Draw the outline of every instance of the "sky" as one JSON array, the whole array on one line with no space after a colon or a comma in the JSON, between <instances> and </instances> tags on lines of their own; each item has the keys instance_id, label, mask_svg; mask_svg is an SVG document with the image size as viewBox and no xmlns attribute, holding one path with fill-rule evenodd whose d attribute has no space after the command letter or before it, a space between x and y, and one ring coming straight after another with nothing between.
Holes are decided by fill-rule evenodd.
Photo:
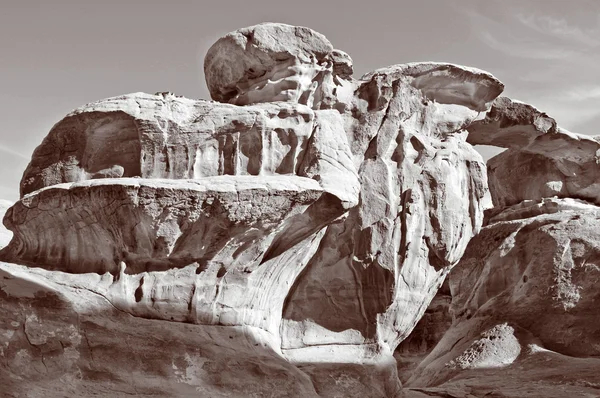
<instances>
[{"instance_id":1,"label":"sky","mask_svg":"<svg viewBox=\"0 0 600 398\"><path fill-rule=\"evenodd\" d=\"M477 67L491 72L507 86L503 95L532 104L556 119L560 126L574 132L590 135L600 135L600 1L596 0L485 0L388 0L346 0L246 1L138 0L0 0L0 199L18 200L18 184L32 153L56 122L76 107L104 98L139 91L151 93L167 91L190 98L209 99L202 68L205 53L218 38L231 31L262 22L279 22L309 27L326 35L336 48L346 51L354 59L355 77L384 66L417 61L443 61Z\"/></svg>"}]
</instances>

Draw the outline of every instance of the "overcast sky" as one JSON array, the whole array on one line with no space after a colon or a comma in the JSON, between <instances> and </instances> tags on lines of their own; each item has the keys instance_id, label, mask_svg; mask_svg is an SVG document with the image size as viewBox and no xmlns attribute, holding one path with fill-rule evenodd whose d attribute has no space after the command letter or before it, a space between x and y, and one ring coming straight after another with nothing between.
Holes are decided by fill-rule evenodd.
<instances>
[{"instance_id":1,"label":"overcast sky","mask_svg":"<svg viewBox=\"0 0 600 398\"><path fill-rule=\"evenodd\" d=\"M74 108L99 99L132 92L169 91L192 98L209 98L202 71L203 55L217 38L234 29L268 21L307 26L325 34L334 46L349 53L355 62L355 78L374 69L392 64L419 61L444 61L478 67L494 74L506 85L505 95L534 105L556 119L561 126L575 132L592 135L600 134L600 0L477 1L471 0L355 1L320 0L270 1L97 0L2 0L0 11L0 153L0 198L17 200L18 183L33 151L54 124Z\"/></svg>"}]
</instances>

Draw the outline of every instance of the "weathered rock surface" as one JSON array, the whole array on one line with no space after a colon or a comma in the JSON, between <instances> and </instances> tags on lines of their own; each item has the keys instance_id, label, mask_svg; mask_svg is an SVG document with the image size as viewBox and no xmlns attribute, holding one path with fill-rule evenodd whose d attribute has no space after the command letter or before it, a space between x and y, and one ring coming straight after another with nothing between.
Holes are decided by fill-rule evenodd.
<instances>
[{"instance_id":1,"label":"weathered rock surface","mask_svg":"<svg viewBox=\"0 0 600 398\"><path fill-rule=\"evenodd\" d=\"M207 84L212 98L218 101L238 103L240 97L252 91L267 91L263 86L276 89L270 93L298 90L300 95L296 98L282 97L250 102L288 101L297 102L302 94L309 89L313 79L318 72L317 68L323 64L332 61L333 46L323 35L308 28L275 23L265 23L231 32L217 41L209 50L205 58L204 69ZM304 73L288 73L288 66L302 69Z\"/></svg>"},{"instance_id":2,"label":"weathered rock surface","mask_svg":"<svg viewBox=\"0 0 600 398\"><path fill-rule=\"evenodd\" d=\"M56 397L76 396L83 397L158 396L163 397L253 397L270 396L293 397L317 397L317 385L310 377L269 349L270 336L256 327L206 326L177 322L156 321L132 316L116 309L105 298L91 290L93 278L34 269L8 264L0 264L0 381L3 397L39 396ZM361 384L356 383L352 387L359 388Z\"/></svg>"},{"instance_id":3,"label":"weathered rock surface","mask_svg":"<svg viewBox=\"0 0 600 398\"><path fill-rule=\"evenodd\" d=\"M358 83L357 95L346 128L361 180L361 204L350 210L347 217L330 225L317 252L293 287L284 307L282 330L282 348L301 355L303 347L327 344L354 345L380 343L390 352L408 335L422 315L449 270L460 258L470 238L477 233L483 218L483 209L488 205L485 170L480 157L465 141L466 134L462 129L477 112L466 105L462 93L454 105L439 104L427 98L424 83L416 88L414 76L402 73L408 67L401 65L369 75ZM418 69L429 76L449 68L444 65L425 64ZM458 77L441 81L449 87L459 86ZM474 96L468 104L489 100ZM470 70L464 68L463 72L473 77ZM432 83L442 85L439 80L431 79ZM493 78L486 74L486 84ZM306 355L315 355L306 349Z\"/></svg>"},{"instance_id":4,"label":"weathered rock surface","mask_svg":"<svg viewBox=\"0 0 600 398\"><path fill-rule=\"evenodd\" d=\"M531 397L596 396L600 382L599 372L600 366L598 336L600 329L597 303L600 297L597 285L600 280L600 234L600 207L570 199L548 199L543 203L527 203L506 209L471 242L463 258L450 275L449 282L452 294L451 312L454 317L454 322L438 345L420 365L408 382L408 386L437 387L426 391L454 391L460 396L475 395L497 391L508 397Z\"/></svg>"},{"instance_id":5,"label":"weathered rock surface","mask_svg":"<svg viewBox=\"0 0 600 398\"><path fill-rule=\"evenodd\" d=\"M490 145L509 148L488 161L488 175L491 195L494 205L499 207L517 204L524 200L540 200L545 197L580 198L600 205L600 144L596 138L572 133L558 127L555 120L530 105L504 98L498 98L485 118L470 125L468 143Z\"/></svg>"},{"instance_id":6,"label":"weathered rock surface","mask_svg":"<svg viewBox=\"0 0 600 398\"><path fill-rule=\"evenodd\" d=\"M340 115L337 111L327 110L316 112L303 105L284 103L274 103L243 107L204 101L196 101L169 95L154 95L137 93L91 103L75 110L54 126L43 142L35 151L21 181L21 194L25 195L41 188L63 183L110 177L139 177L149 179L196 179L224 175L282 175L291 174L318 179L323 186L351 206L356 205L359 185Z\"/></svg>"},{"instance_id":7,"label":"weathered rock surface","mask_svg":"<svg viewBox=\"0 0 600 398\"><path fill-rule=\"evenodd\" d=\"M0 350L0 381L13 396L21 395L26 382L37 395L117 396L126 394L223 396L500 397L535 397L596 396L600 385L599 338L600 227L599 142L562 130L552 118L532 106L499 96L504 85L487 72L458 65L426 62L389 66L354 79L352 60L320 34L307 28L270 23L237 30L218 40L208 52L204 67L212 101L192 100L168 94L129 94L84 105L56 124L34 154L21 183L22 198L8 210L3 222L14 235L0 258ZM486 165L472 146L480 144L508 148Z\"/></svg>"},{"instance_id":8,"label":"weathered rock surface","mask_svg":"<svg viewBox=\"0 0 600 398\"><path fill-rule=\"evenodd\" d=\"M241 105L280 101L303 104L315 109L325 109L338 108L339 97L337 91L346 91L351 96L352 84L352 60L347 54L339 50L334 50L330 42L322 35L308 28L275 23L264 23L232 32L217 41L209 50L205 58L204 67L207 84L212 98L218 101Z\"/></svg>"},{"instance_id":9,"label":"weathered rock surface","mask_svg":"<svg viewBox=\"0 0 600 398\"><path fill-rule=\"evenodd\" d=\"M466 141L466 128L502 90L502 84L487 72L448 64L420 63L394 66L378 70L357 81L349 79L351 60L328 46L319 34L283 25L263 24L234 33L215 43L206 60L208 70L221 70L224 62L234 63L223 48L246 51L239 70L224 75L206 74L215 99L234 84L259 63L272 72L280 62L275 35L297 42L283 58L310 64L315 57L331 57L331 64L346 80L323 80L315 75L309 81L340 96L339 106L311 108L295 98L261 98L244 107L205 101L193 101L168 95L133 94L85 105L58 123L35 153L22 181L23 198L6 217L6 225L17 234L3 254L7 260L74 272L116 272L124 260L128 274L197 264L231 271L251 292L263 290L262 275L273 261L286 269L276 295L285 301L281 331L281 347L295 362L314 357L316 348L355 345L358 357L389 356L415 325L446 276L481 226L484 209L489 206L485 168L479 155ZM187 185L203 186L214 178L236 181L243 177L260 181L278 176L285 179L314 179L318 184L303 183L293 194L251 190L223 195L216 186L199 195ZM259 322L275 333L277 314ZM233 312L246 313L249 303L228 303ZM191 317L195 322L218 323L218 317ZM169 187L142 182L170 178ZM351 84L353 95L331 88ZM141 177L140 182L123 184L121 177ZM247 51L238 46L248 36L252 40ZM230 214L243 207L248 220ZM91 249L85 243L91 236L100 243ZM290 76L302 78L302 73L292 67ZM55 184L76 182L67 189ZM93 178L94 184L76 184ZM136 315L158 316L133 310ZM246 292L236 288L232 297ZM53 225L40 233L40 225ZM264 220L266 208L274 209Z\"/></svg>"},{"instance_id":10,"label":"weathered rock surface","mask_svg":"<svg viewBox=\"0 0 600 398\"><path fill-rule=\"evenodd\" d=\"M518 149L527 148L538 138L546 134L556 134L558 127L555 120L533 106L528 104L505 97L499 97L493 103L490 109L483 118L472 123L468 128L469 133L468 142L474 145L487 145Z\"/></svg>"},{"instance_id":11,"label":"weathered rock surface","mask_svg":"<svg viewBox=\"0 0 600 398\"><path fill-rule=\"evenodd\" d=\"M491 74L480 69L447 63L431 62L416 62L407 64L390 66L365 74L361 79L367 81L380 77L388 76L395 79L401 76L409 77L412 86L422 91L425 97L440 104L460 105L479 112L484 112L489 110L492 103L503 91L504 85Z\"/></svg>"},{"instance_id":12,"label":"weathered rock surface","mask_svg":"<svg viewBox=\"0 0 600 398\"><path fill-rule=\"evenodd\" d=\"M344 209L338 199L325 193L315 180L292 176L248 177L219 176L193 180L151 180L135 178L104 179L52 186L25 197L9 210L5 218L7 226L15 232L15 238L5 252L7 256L17 258L28 264L42 263L47 267L77 273L98 272L118 272L118 262L125 261L128 265L128 271L135 273L181 267L196 262L205 265L209 261L221 263L227 268L252 268L252 262L260 263L268 260L269 252L281 251L280 246L292 246L305 235L311 234L344 213ZM294 233L282 234L282 230L294 230Z\"/></svg>"}]
</instances>

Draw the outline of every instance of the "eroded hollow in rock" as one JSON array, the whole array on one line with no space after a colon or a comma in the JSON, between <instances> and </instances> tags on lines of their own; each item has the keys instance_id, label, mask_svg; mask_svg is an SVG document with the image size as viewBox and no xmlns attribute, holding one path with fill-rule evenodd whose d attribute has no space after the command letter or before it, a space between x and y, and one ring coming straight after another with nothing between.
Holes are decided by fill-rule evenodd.
<instances>
[{"instance_id":1,"label":"eroded hollow in rock","mask_svg":"<svg viewBox=\"0 0 600 398\"><path fill-rule=\"evenodd\" d=\"M92 178L119 177L141 177L141 145L138 130L133 118L120 112L116 118L111 115L105 115L99 114L87 127L85 133L85 143L80 165L84 171L91 174ZM123 169L122 173L111 174L110 170L115 169L115 165Z\"/></svg>"}]
</instances>

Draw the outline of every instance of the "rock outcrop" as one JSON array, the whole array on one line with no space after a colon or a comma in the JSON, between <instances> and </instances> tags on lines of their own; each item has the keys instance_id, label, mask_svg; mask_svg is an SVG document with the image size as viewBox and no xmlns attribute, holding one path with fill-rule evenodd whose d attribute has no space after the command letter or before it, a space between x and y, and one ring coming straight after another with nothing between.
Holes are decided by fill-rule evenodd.
<instances>
[{"instance_id":1,"label":"rock outcrop","mask_svg":"<svg viewBox=\"0 0 600 398\"><path fill-rule=\"evenodd\" d=\"M281 246L293 245L305 235L311 234L344 213L344 209L339 200L323 191L317 182L307 178L291 176L252 177L240 176L235 178L209 177L197 180L154 180L130 178L104 179L52 186L25 197L10 209L6 217L7 226L15 232L15 238L7 250L22 262L30 264L40 263L49 268L78 273L117 273L120 260L127 262L129 274L177 268L196 262L203 265L210 261L221 263L227 268L250 267L253 260L262 263L268 261L269 253L281 252Z\"/></svg>"},{"instance_id":2,"label":"rock outcrop","mask_svg":"<svg viewBox=\"0 0 600 398\"><path fill-rule=\"evenodd\" d=\"M503 147L508 149L489 160L487 167L490 191L494 207L487 210L483 229L470 243L462 259L449 275L451 303L447 313L453 317L450 327L444 319L422 319L430 331L446 327L438 344L413 368L407 364L406 389L407 397L442 396L485 396L497 394L508 397L535 397L596 396L599 383L598 334L600 327L596 303L600 297L595 286L600 279L597 230L600 225L596 176L598 143L594 138L571 133L559 127L554 119L530 105L505 98L497 98L486 115L468 126L468 143ZM403 360L412 352L405 343ZM411 337L405 341L418 340L418 336Z\"/></svg>"},{"instance_id":3,"label":"rock outcrop","mask_svg":"<svg viewBox=\"0 0 600 398\"><path fill-rule=\"evenodd\" d=\"M572 133L558 127L554 119L530 105L504 98L498 98L485 118L470 125L468 142L474 145L481 144L509 148L488 161L488 175L492 199L495 206L508 206L517 204L524 200L540 200L545 197L578 198L600 204L600 144L596 138Z\"/></svg>"},{"instance_id":4,"label":"rock outcrop","mask_svg":"<svg viewBox=\"0 0 600 398\"><path fill-rule=\"evenodd\" d=\"M184 99L169 93L135 93L98 101L76 109L55 125L35 152L21 182L21 199L6 212L3 223L14 235L0 255L0 365L5 374L0 381L18 395L17 380L29 382L36 393L87 396L94 388L109 397L121 394L227 396L437 396L440 387L475 396L489 391L459 381L500 366L515 372L518 365L534 373L541 359L551 361L560 372L570 363L583 373L595 368L597 324L594 318L597 241L596 140L562 131L553 119L529 105L499 97L504 85L486 71L452 64L426 62L389 66L354 79L351 58L318 33L306 28L270 23L237 30L218 40L206 54L204 69L212 101ZM509 148L486 165L472 145L494 145ZM578 395L593 387L574 384L562 391ZM551 370L540 370L536 377L550 377ZM587 357L571 363L565 356ZM411 388L402 393L400 378ZM164 342L177 341L169 351Z\"/></svg>"},{"instance_id":5,"label":"rock outcrop","mask_svg":"<svg viewBox=\"0 0 600 398\"><path fill-rule=\"evenodd\" d=\"M460 258L470 238L477 233L483 218L483 210L488 204L485 169L479 155L465 142L466 134L462 129L479 113L473 108L492 100L488 90L464 89L483 94L466 101L463 94L457 94L456 105L440 104L426 95L444 87L457 87L465 74L484 87L496 80L488 74L464 68L461 75L457 66L426 63L422 65L396 66L367 75L358 84L357 94L346 129L361 179L361 204L344 219L329 226L319 250L291 291L285 310L282 336L284 348L299 350L303 347L325 341L329 344L360 344L382 339L391 351L408 335L443 282L445 275ZM416 85L415 77L430 76L431 91L424 79ZM495 90L501 90L501 85L496 81Z\"/></svg>"},{"instance_id":6,"label":"rock outcrop","mask_svg":"<svg viewBox=\"0 0 600 398\"><path fill-rule=\"evenodd\" d=\"M316 112L303 105L280 102L241 107L207 101L196 101L169 95L155 95L136 93L91 103L75 110L54 126L43 142L35 151L21 182L21 195L56 184L112 177L140 177L146 179L198 179L223 175L281 175L292 174L317 179L349 206L356 206L359 184L339 112L330 110Z\"/></svg>"},{"instance_id":7,"label":"rock outcrop","mask_svg":"<svg viewBox=\"0 0 600 398\"><path fill-rule=\"evenodd\" d=\"M455 319L437 347L421 362L407 386L437 386L437 390L460 390L464 392L502 390L505 396L540 396L551 397L596 395L599 381L598 334L599 327L597 302L600 298L597 285L600 280L600 234L600 207L573 199L547 199L540 203L530 202L507 208L496 216L471 242L463 258L450 274L449 281L452 297L450 312ZM503 375L501 384L496 378L500 369ZM506 380L514 385L507 389ZM554 377L559 377L550 383L546 381Z\"/></svg>"},{"instance_id":8,"label":"rock outcrop","mask_svg":"<svg viewBox=\"0 0 600 398\"><path fill-rule=\"evenodd\" d=\"M308 28L274 23L264 23L232 32L221 38L210 48L205 58L204 67L205 76L211 97L217 101L241 105L279 101L300 103L316 109L332 108L336 102L335 86L343 86L342 80L348 80L352 73L352 61L348 55L338 50L334 50L332 45L323 35Z\"/></svg>"},{"instance_id":9,"label":"rock outcrop","mask_svg":"<svg viewBox=\"0 0 600 398\"><path fill-rule=\"evenodd\" d=\"M388 357L415 326L447 274L481 226L484 209L489 206L485 168L480 156L466 141L466 128L499 95L504 86L488 72L450 64L424 63L391 66L352 80L352 60L319 34L308 29L278 24L264 24L234 32L215 42L204 62L212 98L232 104L190 100L167 94L132 94L96 102L75 110L56 125L35 152L21 183L22 198L7 214L5 223L16 235L2 255L10 261L69 272L135 274L134 291L166 305L159 311L132 296L109 299L136 316L183 320L205 324L255 325L273 333L276 349L295 362L307 362L338 345L357 358ZM153 286L171 283L169 273L189 266L197 271L182 286L189 300L152 296ZM228 287L217 294L212 290L200 294L198 287L222 284ZM272 306L273 314L257 315Z\"/></svg>"},{"instance_id":10,"label":"rock outcrop","mask_svg":"<svg viewBox=\"0 0 600 398\"><path fill-rule=\"evenodd\" d=\"M209 326L178 322L165 322L133 316L114 307L106 298L92 290L96 285L106 286L106 276L89 274L84 276L0 263L0 383L3 396L92 397L152 396L167 397L251 397L256 396L317 397L316 384L306 374L269 349L271 337L260 329L248 326ZM165 287L165 291L178 292L177 280ZM349 366L339 368L340 372L352 370ZM361 383L354 383L353 387L360 391Z\"/></svg>"}]
</instances>

